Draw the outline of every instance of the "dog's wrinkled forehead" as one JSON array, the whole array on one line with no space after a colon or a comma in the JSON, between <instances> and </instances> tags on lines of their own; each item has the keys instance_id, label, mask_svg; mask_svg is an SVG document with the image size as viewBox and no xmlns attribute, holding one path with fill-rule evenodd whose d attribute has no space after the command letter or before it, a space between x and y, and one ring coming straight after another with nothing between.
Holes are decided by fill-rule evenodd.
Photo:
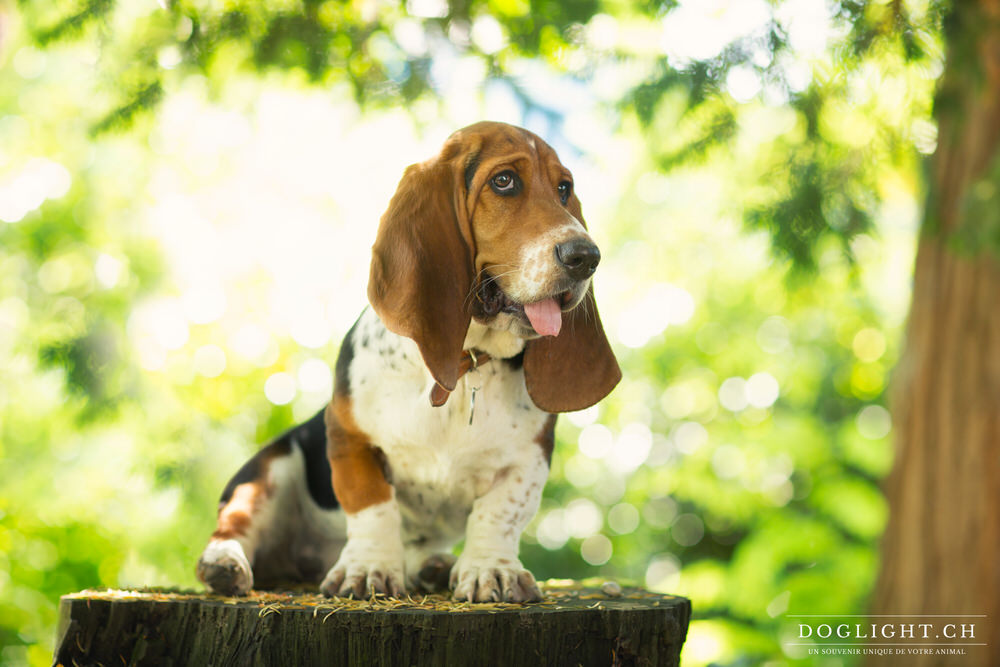
<instances>
[{"instance_id":1,"label":"dog's wrinkled forehead","mask_svg":"<svg viewBox=\"0 0 1000 667\"><path fill-rule=\"evenodd\" d=\"M498 161L513 163L521 162L544 170L551 165L565 171L555 151L543 140L533 133L525 129L501 123L481 122L458 131L449 137L445 150L446 158L458 157L461 153L464 184L467 190L472 190L475 185L482 183L481 167L487 170Z\"/></svg>"}]
</instances>

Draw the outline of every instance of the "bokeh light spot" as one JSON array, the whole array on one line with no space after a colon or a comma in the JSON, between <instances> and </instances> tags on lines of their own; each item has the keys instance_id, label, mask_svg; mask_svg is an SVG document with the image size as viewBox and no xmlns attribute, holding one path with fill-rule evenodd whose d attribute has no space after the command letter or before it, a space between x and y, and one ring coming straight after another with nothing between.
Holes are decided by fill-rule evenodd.
<instances>
[{"instance_id":1,"label":"bokeh light spot","mask_svg":"<svg viewBox=\"0 0 1000 667\"><path fill-rule=\"evenodd\" d=\"M472 25L471 34L471 39L475 44L483 53L490 54L496 53L504 47L506 40L504 36L503 29L498 21L487 13L476 18Z\"/></svg>"},{"instance_id":2,"label":"bokeh light spot","mask_svg":"<svg viewBox=\"0 0 1000 667\"><path fill-rule=\"evenodd\" d=\"M719 388L718 395L721 405L732 412L738 412L743 410L748 406L748 402L746 392L746 381L741 377L730 377L723 381Z\"/></svg>"},{"instance_id":3,"label":"bokeh light spot","mask_svg":"<svg viewBox=\"0 0 1000 667\"><path fill-rule=\"evenodd\" d=\"M539 523L536 532L536 538L541 546L548 550L556 550L562 548L566 543L569 538L569 534L566 530L564 512L560 509L556 509L548 512Z\"/></svg>"},{"instance_id":4,"label":"bokeh light spot","mask_svg":"<svg viewBox=\"0 0 1000 667\"><path fill-rule=\"evenodd\" d=\"M744 470L745 466L745 457L742 449L737 446L730 444L723 444L718 447L713 454L712 459L712 466L717 476L723 479L733 479L739 477Z\"/></svg>"},{"instance_id":5,"label":"bokeh light spot","mask_svg":"<svg viewBox=\"0 0 1000 667\"><path fill-rule=\"evenodd\" d=\"M300 365L297 373L298 385L303 392L322 394L332 394L333 378L329 364L319 358L311 358L306 360Z\"/></svg>"},{"instance_id":6,"label":"bokeh light spot","mask_svg":"<svg viewBox=\"0 0 1000 667\"><path fill-rule=\"evenodd\" d=\"M748 65L743 65L734 67L730 70L726 78L726 89L735 101L742 103L750 102L761 90L762 83L759 75L753 67Z\"/></svg>"},{"instance_id":7,"label":"bokeh light spot","mask_svg":"<svg viewBox=\"0 0 1000 667\"><path fill-rule=\"evenodd\" d=\"M183 308L186 316L189 321L196 324L207 324L220 318L226 310L226 297L222 288L219 284L206 280L186 291L182 298Z\"/></svg>"},{"instance_id":8,"label":"bokeh light spot","mask_svg":"<svg viewBox=\"0 0 1000 667\"><path fill-rule=\"evenodd\" d=\"M640 515L635 506L629 503L620 503L611 508L608 514L607 520L611 530L620 535L632 533L637 529L640 523Z\"/></svg>"},{"instance_id":9,"label":"bokeh light spot","mask_svg":"<svg viewBox=\"0 0 1000 667\"><path fill-rule=\"evenodd\" d=\"M605 564L611 557L613 553L613 546L610 540L604 535L598 534L589 537L584 540L581 545L581 556L587 563L593 566L597 566Z\"/></svg>"},{"instance_id":10,"label":"bokeh light spot","mask_svg":"<svg viewBox=\"0 0 1000 667\"><path fill-rule=\"evenodd\" d=\"M100 253L95 261L94 268L95 276L99 284L106 289L110 289L118 285L124 273L125 267L124 263L120 260L106 253Z\"/></svg>"},{"instance_id":11,"label":"bokeh light spot","mask_svg":"<svg viewBox=\"0 0 1000 667\"><path fill-rule=\"evenodd\" d=\"M777 316L770 316L760 326L757 331L756 340L761 349L772 354L779 354L787 350L790 345L790 333L788 323L783 317Z\"/></svg>"},{"instance_id":12,"label":"bokeh light spot","mask_svg":"<svg viewBox=\"0 0 1000 667\"><path fill-rule=\"evenodd\" d=\"M646 461L652 446L652 433L647 425L637 422L631 422L624 427L616 440L612 451L605 455L608 464L615 470L622 473L631 473Z\"/></svg>"},{"instance_id":13,"label":"bokeh light spot","mask_svg":"<svg viewBox=\"0 0 1000 667\"><path fill-rule=\"evenodd\" d=\"M871 440L878 440L888 435L891 430L892 424L891 415L884 407L877 405L870 405L861 409L858 413L856 419L856 425L860 434L864 437Z\"/></svg>"},{"instance_id":14,"label":"bokeh light spot","mask_svg":"<svg viewBox=\"0 0 1000 667\"><path fill-rule=\"evenodd\" d=\"M210 344L199 347L195 352L194 357L194 366L195 372L204 377L209 378L213 378L222 374L226 367L226 356L224 350L218 346L213 344Z\"/></svg>"},{"instance_id":15,"label":"bokeh light spot","mask_svg":"<svg viewBox=\"0 0 1000 667\"><path fill-rule=\"evenodd\" d=\"M660 334L670 325L680 325L690 321L695 309L695 303L691 294L682 288L665 283L655 283L636 301L620 313L616 330L617 338L626 346L632 348L642 347L654 337Z\"/></svg>"},{"instance_id":16,"label":"bokeh light spot","mask_svg":"<svg viewBox=\"0 0 1000 667\"><path fill-rule=\"evenodd\" d=\"M614 439L610 430L605 425L596 423L587 426L582 430L578 439L578 446L581 453L591 458L598 459L604 458L614 445Z\"/></svg>"},{"instance_id":17,"label":"bokeh light spot","mask_svg":"<svg viewBox=\"0 0 1000 667\"><path fill-rule=\"evenodd\" d=\"M671 433L671 437L677 449L684 454L689 455L693 454L708 442L709 438L708 431L700 423L691 421L680 423Z\"/></svg>"},{"instance_id":18,"label":"bokeh light spot","mask_svg":"<svg viewBox=\"0 0 1000 667\"><path fill-rule=\"evenodd\" d=\"M296 385L295 380L290 374L283 372L279 372L270 376L265 383L264 390L266 398L272 403L276 405L284 405L289 403L295 398L296 392Z\"/></svg>"},{"instance_id":19,"label":"bokeh light spot","mask_svg":"<svg viewBox=\"0 0 1000 667\"><path fill-rule=\"evenodd\" d=\"M747 380L745 385L746 399L749 404L758 408L766 408L771 406L777 399L779 395L779 385L776 379L768 373L764 372L760 372L753 375Z\"/></svg>"},{"instance_id":20,"label":"bokeh light spot","mask_svg":"<svg viewBox=\"0 0 1000 667\"><path fill-rule=\"evenodd\" d=\"M571 536L577 538L585 538L595 534L600 530L603 524L603 516L601 511L595 503L585 498L578 498L569 503L564 510L564 519L566 532Z\"/></svg>"},{"instance_id":21,"label":"bokeh light spot","mask_svg":"<svg viewBox=\"0 0 1000 667\"><path fill-rule=\"evenodd\" d=\"M879 330L872 328L866 328L859 331L855 336L852 343L852 348L858 359L864 362L873 362L881 358L886 349L886 340L884 335Z\"/></svg>"},{"instance_id":22,"label":"bokeh light spot","mask_svg":"<svg viewBox=\"0 0 1000 667\"><path fill-rule=\"evenodd\" d=\"M595 422L600 415L599 405L595 405L583 410L567 413L568 420L576 426L582 428Z\"/></svg>"},{"instance_id":23,"label":"bokeh light spot","mask_svg":"<svg viewBox=\"0 0 1000 667\"><path fill-rule=\"evenodd\" d=\"M680 561L671 553L661 553L653 557L646 569L645 578L646 588L654 592L664 593L675 590L679 582L680 576Z\"/></svg>"},{"instance_id":24,"label":"bokeh light spot","mask_svg":"<svg viewBox=\"0 0 1000 667\"><path fill-rule=\"evenodd\" d=\"M687 547L693 546L699 543L704 535L704 524L700 517L694 514L686 513L678 516L671 527L671 534L673 538L679 545Z\"/></svg>"}]
</instances>

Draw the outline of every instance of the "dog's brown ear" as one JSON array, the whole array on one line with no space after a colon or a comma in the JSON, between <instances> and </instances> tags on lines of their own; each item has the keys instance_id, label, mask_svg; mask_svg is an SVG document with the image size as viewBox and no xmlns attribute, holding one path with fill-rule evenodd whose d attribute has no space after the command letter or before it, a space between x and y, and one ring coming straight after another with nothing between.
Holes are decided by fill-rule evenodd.
<instances>
[{"instance_id":1,"label":"dog's brown ear","mask_svg":"<svg viewBox=\"0 0 1000 667\"><path fill-rule=\"evenodd\" d=\"M563 323L559 336L539 338L528 342L524 358L524 371L527 390L536 407L551 413L581 410L595 404L609 394L623 376L603 329L591 287L582 303L573 310L563 314Z\"/></svg>"},{"instance_id":2,"label":"dog's brown ear","mask_svg":"<svg viewBox=\"0 0 1000 667\"><path fill-rule=\"evenodd\" d=\"M458 378L462 348L471 318L466 298L471 288L473 278L471 236L458 169L451 163L457 158L453 147L450 156L446 151L437 159L408 167L380 222L373 252L368 290L369 301L387 328L416 342L426 365L437 382L450 391L454 389Z\"/></svg>"}]
</instances>

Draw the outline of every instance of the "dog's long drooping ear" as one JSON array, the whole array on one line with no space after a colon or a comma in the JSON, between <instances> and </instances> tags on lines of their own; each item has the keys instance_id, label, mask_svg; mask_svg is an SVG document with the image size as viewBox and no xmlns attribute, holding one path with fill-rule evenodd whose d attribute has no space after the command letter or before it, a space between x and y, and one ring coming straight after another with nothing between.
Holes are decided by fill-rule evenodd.
<instances>
[{"instance_id":1,"label":"dog's long drooping ear","mask_svg":"<svg viewBox=\"0 0 1000 667\"><path fill-rule=\"evenodd\" d=\"M570 412L590 407L608 395L621 379L622 373L608 341L599 316L591 287L582 303L573 310L563 314L563 323L558 336L540 338L528 342L524 358L524 371L527 390L535 405L548 412Z\"/></svg>"},{"instance_id":2,"label":"dog's long drooping ear","mask_svg":"<svg viewBox=\"0 0 1000 667\"><path fill-rule=\"evenodd\" d=\"M459 169L453 163L461 159L455 142L449 142L438 158L408 167L380 223L373 251L368 290L369 301L387 328L416 342L426 365L437 382L450 391L454 389L458 378L463 343L472 317L465 299L471 288L473 276L472 238Z\"/></svg>"},{"instance_id":3,"label":"dog's long drooping ear","mask_svg":"<svg viewBox=\"0 0 1000 667\"><path fill-rule=\"evenodd\" d=\"M537 407L549 412L567 412L584 409L595 404L611 392L621 379L622 373L608 341L598 313L592 283L584 299L575 309L562 315L562 325L558 336L532 340L527 343L524 359L525 382L529 395ZM581 204L574 191L566 205L571 213L586 229Z\"/></svg>"}]
</instances>

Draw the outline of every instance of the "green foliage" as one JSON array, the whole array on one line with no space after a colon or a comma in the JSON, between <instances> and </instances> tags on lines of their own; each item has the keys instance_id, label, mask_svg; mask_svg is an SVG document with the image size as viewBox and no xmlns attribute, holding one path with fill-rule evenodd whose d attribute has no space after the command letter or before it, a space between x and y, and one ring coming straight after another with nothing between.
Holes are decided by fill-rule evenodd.
<instances>
[{"instance_id":1,"label":"green foliage","mask_svg":"<svg viewBox=\"0 0 1000 667\"><path fill-rule=\"evenodd\" d=\"M75 37L90 23L105 18L114 7L114 0L91 0L76 7L65 7L66 11L57 18L53 16L54 12L50 8L40 20L45 22L45 26L40 26L34 30L34 38L39 45L45 46L57 40ZM22 7L27 4L23 2Z\"/></svg>"},{"instance_id":2,"label":"green foliage","mask_svg":"<svg viewBox=\"0 0 1000 667\"><path fill-rule=\"evenodd\" d=\"M926 73L942 56L937 37L944 11L939 3L880 3L841 2L838 15L848 35L837 51L838 60L822 60L813 71L812 81L803 89L791 78L787 58L793 51L786 33L777 22L730 45L713 58L676 65L666 55L656 62L654 74L631 91L621 107L634 110L642 125L662 138L669 128L677 137L663 143L657 159L662 169L703 162L713 154L732 150L738 110L743 106L725 93L727 76L736 68L751 68L771 89L771 96L787 97L787 108L795 111L794 131L777 138L772 147L771 161L753 172L761 178L743 214L748 225L768 230L776 256L789 259L797 270L814 271L816 252L826 237L837 239L846 249L854 236L870 230L879 198L872 164L912 167L908 125L929 114ZM884 83L906 83L906 94L924 90L901 107L898 100L858 94L880 77Z\"/></svg>"},{"instance_id":3,"label":"green foliage","mask_svg":"<svg viewBox=\"0 0 1000 667\"><path fill-rule=\"evenodd\" d=\"M527 64L542 65L553 79L590 88L604 67L628 81L600 117L631 150L627 164L594 149L577 162L600 164L615 198L589 219L606 250L596 289L627 380L598 410L561 419L550 485L522 546L523 561L541 577L613 576L693 597L696 616L684 664L747 664L798 657L782 645L786 613L861 613L875 574L876 544L887 512L877 484L891 463L891 419L882 406L905 306L922 154L933 150L930 91L940 64L940 4L841 2L830 47L805 62L806 82L792 76L793 40L777 17L702 59L679 60L642 45L676 9L674 3L551 2L547 0L479 0L451 3L441 16L411 17L401 2L368 11L359 3L287 0L275 3L176 0L163 9L109 1L21 1L0 55L0 188L25 172L46 186L23 212L0 201L0 505L0 663L49 663L58 594L90 586L195 585L193 565L213 522L213 509L224 481L260 443L323 405L321 394L275 406L262 395L266 380L313 359L334 360L334 341L308 350L287 335L271 338L261 360L240 358L226 322L185 320L185 337L148 357L140 313L149 303L179 298L176 257L150 229L148 209L172 159L163 117L173 99L208 99L243 120L263 114L248 98L310 87L335 100L344 117L378 123L387 108L444 108L433 68L462 57L483 67L488 85L502 84L527 116L541 117L565 146L565 113L524 81ZM188 190L213 189L241 154L215 145L184 171ZM995 219L995 174L967 202ZM199 354L222 349L225 373L196 373ZM759 94L738 97L729 78L735 70L761 82ZM252 311L269 284L264 278L240 286ZM347 236L357 221L338 211L327 216ZM491 19L502 39L490 42Z\"/></svg>"},{"instance_id":4,"label":"green foliage","mask_svg":"<svg viewBox=\"0 0 1000 667\"><path fill-rule=\"evenodd\" d=\"M128 33L112 41L114 56L106 66L107 87L119 101L94 122L94 133L128 127L139 112L154 109L161 100L164 84L171 74L201 74L218 81L240 71L301 73L307 81L320 86L347 80L358 103L382 107L409 102L431 91L429 49L408 52L394 31L404 20L418 23L419 29L433 40L429 48L456 48L480 55L499 76L506 76L508 55L550 53L568 45L564 36L571 27L587 21L600 9L596 0L563 3L546 0L455 3L444 16L412 19L401 6L382 5L377 13L335 0L263 4L256 2L212 3L180 0L168 3L166 9L139 16L112 0L94 0L81 6L71 2L35 2L25 0L20 4L29 33L39 47L92 34L104 34L127 21ZM472 19L494 13L505 25L511 48L507 54L484 53L468 36Z\"/></svg>"}]
</instances>

